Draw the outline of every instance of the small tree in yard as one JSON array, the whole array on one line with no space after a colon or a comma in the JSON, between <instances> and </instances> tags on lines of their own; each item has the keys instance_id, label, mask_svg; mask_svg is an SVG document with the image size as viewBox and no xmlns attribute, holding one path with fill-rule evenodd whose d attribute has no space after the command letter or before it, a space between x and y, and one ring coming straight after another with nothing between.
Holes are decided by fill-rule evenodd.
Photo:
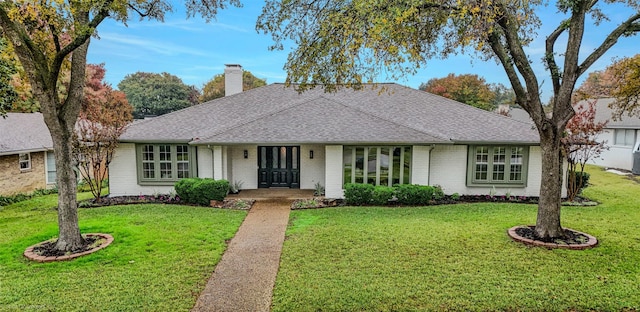
<instances>
[{"instance_id":1,"label":"small tree in yard","mask_svg":"<svg viewBox=\"0 0 640 312\"><path fill-rule=\"evenodd\" d=\"M58 225L59 233L55 248L59 251L71 251L80 249L86 243L80 233L77 213L76 178L72 144L75 126L82 103L89 38L96 34L96 28L108 17L125 23L130 17L129 13L152 19L162 20L165 12L173 10L170 1L164 0L32 1L28 0L15 0L11 1L0 1L0 27L3 36L12 46L25 72L52 138L57 174L56 180L58 188ZM223 8L228 4L239 5L239 0L187 0L185 3L189 17L199 13L207 19L214 17L219 8ZM69 80L62 93L61 75L68 68Z\"/></svg>"},{"instance_id":2,"label":"small tree in yard","mask_svg":"<svg viewBox=\"0 0 640 312\"><path fill-rule=\"evenodd\" d=\"M597 137L603 130L608 122L596 122L595 119L596 112L595 107L596 101L592 100L577 102L574 106L576 113L572 119L567 124L565 137L561 140L568 165L567 196L569 201L573 201L583 187L585 173L584 168L588 161L599 156L603 150L607 149L606 141L597 141Z\"/></svg>"},{"instance_id":3,"label":"small tree in yard","mask_svg":"<svg viewBox=\"0 0 640 312\"><path fill-rule=\"evenodd\" d=\"M118 143L118 139L132 119L132 107L128 104L125 94L119 91L113 90L111 86L103 81L105 73L104 64L96 65L88 64L87 69L87 78L84 90L84 99L77 123L73 142L74 156L84 180L89 186L96 201L100 201L103 183L107 176L109 166Z\"/></svg>"}]
</instances>

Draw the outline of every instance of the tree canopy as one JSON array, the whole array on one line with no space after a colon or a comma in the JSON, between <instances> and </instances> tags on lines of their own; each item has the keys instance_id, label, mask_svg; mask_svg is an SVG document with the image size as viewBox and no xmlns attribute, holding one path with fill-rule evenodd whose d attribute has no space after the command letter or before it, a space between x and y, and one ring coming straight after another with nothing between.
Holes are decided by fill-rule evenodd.
<instances>
[{"instance_id":1,"label":"tree canopy","mask_svg":"<svg viewBox=\"0 0 640 312\"><path fill-rule=\"evenodd\" d=\"M10 110L13 104L18 98L17 92L12 84L13 75L17 72L15 64L9 61L5 58L0 58L0 116L5 116L6 111ZM0 38L0 55L6 52L7 46L6 42L4 38Z\"/></svg>"},{"instance_id":2,"label":"tree canopy","mask_svg":"<svg viewBox=\"0 0 640 312\"><path fill-rule=\"evenodd\" d=\"M485 110L490 111L495 108L494 102L496 97L495 93L491 90L491 86L487 83L485 79L477 75L469 74L456 75L452 73L447 76L442 78L433 78L426 82L420 85L419 89L428 92L458 101Z\"/></svg>"},{"instance_id":3,"label":"tree canopy","mask_svg":"<svg viewBox=\"0 0 640 312\"><path fill-rule=\"evenodd\" d=\"M200 102L204 102L208 101L225 96L225 77L224 73L215 75L212 79L205 83L202 89L202 94L200 97ZM255 77L250 71L243 71L243 92L248 90L266 85L266 80Z\"/></svg>"},{"instance_id":4,"label":"tree canopy","mask_svg":"<svg viewBox=\"0 0 640 312\"><path fill-rule=\"evenodd\" d=\"M194 105L198 103L199 92L195 87L184 84L180 78L174 75L165 72L160 74L155 73L137 72L136 73L127 75L118 85L118 89L126 94L127 99L129 103L133 108L133 113L135 118L143 118L146 116L158 116Z\"/></svg>"},{"instance_id":5,"label":"tree canopy","mask_svg":"<svg viewBox=\"0 0 640 312\"><path fill-rule=\"evenodd\" d=\"M394 79L413 74L430 59L454 54L470 52L481 59L495 61L501 65L515 93L516 103L528 112L539 131L542 163L542 182L535 231L540 238L561 237L565 235L560 220L563 175L561 151L561 141L567 122L575 115L571 99L577 79L583 74L621 38L633 35L640 31L640 3L635 0L574 0L554 2L557 12L552 19L542 21L538 12L549 3L539 0L514 1L446 0L439 1L317 0L267 0L256 28L273 36L275 49L282 49L285 42L293 42L295 46L284 66L288 74L286 83L298 83L301 90L321 83L328 92L343 86L359 87L364 82L374 82L381 73L387 73L387 78ZM534 63L539 60L530 58L525 49L542 31L540 26L544 21L546 29L551 29L544 39L543 67L549 71L547 80L535 70ZM540 98L542 81L548 81L553 89L552 116L546 115ZM587 26L599 27L611 21L611 12L617 14L612 29L599 38L595 33L585 37ZM588 50L583 50L583 40L589 40Z\"/></svg>"}]
</instances>

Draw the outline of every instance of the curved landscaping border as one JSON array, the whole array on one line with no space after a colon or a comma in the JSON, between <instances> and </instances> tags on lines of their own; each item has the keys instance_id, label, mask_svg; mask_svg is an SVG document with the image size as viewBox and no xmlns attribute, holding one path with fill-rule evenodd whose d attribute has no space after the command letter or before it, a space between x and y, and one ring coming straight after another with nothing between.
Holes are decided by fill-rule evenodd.
<instances>
[{"instance_id":1,"label":"curved landscaping border","mask_svg":"<svg viewBox=\"0 0 640 312\"><path fill-rule=\"evenodd\" d=\"M45 262L64 261L73 259L93 253L104 248L108 246L112 243L114 239L112 235L100 233L91 233L89 234L83 234L87 237L99 237L106 240L99 246L87 251L61 256L42 256L37 254L33 252L33 249L43 243L42 242L35 245L29 247L24 251L23 255L30 260L33 261L45 263Z\"/></svg>"},{"instance_id":2,"label":"curved landscaping border","mask_svg":"<svg viewBox=\"0 0 640 312\"><path fill-rule=\"evenodd\" d=\"M570 229L564 228L566 229L585 236L589 239L586 243L578 244L565 244L551 243L533 240L528 238L522 237L516 233L517 228L530 227L532 226L514 226L507 231L508 235L515 241L528 245L543 247L551 249L556 249L558 248L574 250L582 250L595 247L598 243L598 240L593 236L586 233L581 232Z\"/></svg>"}]
</instances>

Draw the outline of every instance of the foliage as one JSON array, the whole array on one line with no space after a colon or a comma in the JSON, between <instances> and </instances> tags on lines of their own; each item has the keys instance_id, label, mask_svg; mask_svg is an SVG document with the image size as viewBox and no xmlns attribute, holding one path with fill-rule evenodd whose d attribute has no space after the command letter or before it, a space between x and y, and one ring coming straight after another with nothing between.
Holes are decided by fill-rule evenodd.
<instances>
[{"instance_id":1,"label":"foliage","mask_svg":"<svg viewBox=\"0 0 640 312\"><path fill-rule=\"evenodd\" d=\"M604 150L608 149L607 142L598 140L598 135L601 134L606 126L607 122L595 122L596 113L595 106L596 102L592 100L585 100L575 104L575 109L576 113L573 117L567 124L565 136L562 139L562 147L568 164L567 197L569 201L573 201L580 191L586 185L582 184L583 180L576 177L583 175L585 167L588 161L599 156Z\"/></svg>"},{"instance_id":2,"label":"foliage","mask_svg":"<svg viewBox=\"0 0 640 312\"><path fill-rule=\"evenodd\" d=\"M433 188L433 199L435 200L439 200L444 198L445 196L442 186L438 185L434 185Z\"/></svg>"},{"instance_id":3,"label":"foliage","mask_svg":"<svg viewBox=\"0 0 640 312\"><path fill-rule=\"evenodd\" d=\"M612 97L612 93L615 86L615 83L611 67L607 67L605 70L595 71L590 73L582 84L576 89L574 97L574 102L591 99L606 98Z\"/></svg>"},{"instance_id":4,"label":"foliage","mask_svg":"<svg viewBox=\"0 0 640 312\"><path fill-rule=\"evenodd\" d=\"M0 206L4 206L9 205L23 201L31 199L35 197L58 193L57 192L57 188L51 189L38 189L29 194L25 194L21 193L8 196L4 196L0 195Z\"/></svg>"},{"instance_id":5,"label":"foliage","mask_svg":"<svg viewBox=\"0 0 640 312\"><path fill-rule=\"evenodd\" d=\"M612 72L615 87L612 92L612 96L616 98L616 102L611 105L614 110L614 118L619 120L622 115L626 113L626 115L640 117L640 54L636 55L628 58L624 58L614 63L610 68Z\"/></svg>"},{"instance_id":6,"label":"foliage","mask_svg":"<svg viewBox=\"0 0 640 312\"><path fill-rule=\"evenodd\" d=\"M115 90L108 84L103 81L105 74L104 64L97 65L89 64L87 68L87 78L84 89L84 99L75 128L73 144L74 156L84 180L89 187L96 201L100 201L104 181L108 178L108 169L118 144L118 139L132 120L132 109L122 92Z\"/></svg>"},{"instance_id":7,"label":"foliage","mask_svg":"<svg viewBox=\"0 0 640 312\"><path fill-rule=\"evenodd\" d=\"M38 197L5 207L0 214L0 289L0 311L84 311L91 310L114 311L187 311L192 308L208 277L222 257L228 241L233 237L247 212L241 211L200 208L190 206L154 204L103 207L98 209L80 209L79 214L82 233L109 233L116 239L109 247L93 254L70 261L51 263L38 263L26 261L22 255L25 248L56 236L56 228L52 221L56 219L56 195ZM78 193L78 199L93 197L90 193Z\"/></svg>"},{"instance_id":8,"label":"foliage","mask_svg":"<svg viewBox=\"0 0 640 312\"><path fill-rule=\"evenodd\" d=\"M177 195L183 200L188 203L204 206L209 206L212 199L213 200L220 201L224 200L230 189L229 182L226 180L216 180L209 178L188 178L179 180L174 186Z\"/></svg>"},{"instance_id":9,"label":"foliage","mask_svg":"<svg viewBox=\"0 0 640 312\"><path fill-rule=\"evenodd\" d=\"M396 192L396 196L399 204L408 205L428 205L433 198L434 191L434 187L430 186L423 185L409 184L404 184L395 186Z\"/></svg>"},{"instance_id":10,"label":"foliage","mask_svg":"<svg viewBox=\"0 0 640 312\"><path fill-rule=\"evenodd\" d=\"M123 80L118 84L118 89L126 94L126 98L133 108L133 114L135 118L140 119L146 116L157 116L188 107L197 104L198 92L193 86L186 85L179 77L165 72L160 74L155 73L137 72L125 76Z\"/></svg>"},{"instance_id":11,"label":"foliage","mask_svg":"<svg viewBox=\"0 0 640 312\"><path fill-rule=\"evenodd\" d=\"M485 79L477 75L469 74L456 75L452 73L447 76L442 78L433 78L419 86L419 89L428 92L458 101L484 110L491 111L495 109L494 103L496 95L491 89L490 85L486 83Z\"/></svg>"},{"instance_id":12,"label":"foliage","mask_svg":"<svg viewBox=\"0 0 640 312\"><path fill-rule=\"evenodd\" d=\"M345 202L350 205L368 205L371 203L374 186L370 184L348 183L344 185L344 192Z\"/></svg>"},{"instance_id":13,"label":"foliage","mask_svg":"<svg viewBox=\"0 0 640 312\"><path fill-rule=\"evenodd\" d=\"M528 112L539 133L542 159L542 185L535 233L544 238L560 237L564 235L560 220L562 177L561 139L567 123L574 114L571 98L577 80L621 38L634 35L640 31L640 2L630 0L615 0L597 3L590 0L558 1L554 3L558 12L548 21L544 20L544 30L550 29L550 33L539 35L545 42L542 64L536 64L523 49L537 38L543 22L538 14L547 3L543 1L470 1L448 0L434 2L358 0L351 1L267 0L257 24L257 29L271 34L274 41L273 49L283 49L285 44L293 43L295 47L289 55L285 68L287 72L287 83L297 83L300 91L321 83L328 92L344 86L358 88L365 82L372 82L381 74L387 73L387 79L393 80L413 74L430 59L472 50L483 60L495 60L501 65L511 84L518 105ZM541 97L541 81L548 81L553 89L552 114L546 115ZM604 29L611 20L609 14L617 14L616 21L622 21L603 32L594 32L584 35L593 26ZM536 68L546 68L549 75L548 80L536 73ZM589 47L589 51L582 51L583 45Z\"/></svg>"},{"instance_id":14,"label":"foliage","mask_svg":"<svg viewBox=\"0 0 640 312\"><path fill-rule=\"evenodd\" d=\"M314 196L321 196L325 195L325 188L320 182L316 182L314 185Z\"/></svg>"},{"instance_id":15,"label":"foliage","mask_svg":"<svg viewBox=\"0 0 640 312\"><path fill-rule=\"evenodd\" d=\"M11 83L12 81L12 77L17 71L15 67L15 64L3 58L0 58L0 117L5 116L6 112L11 109L12 105L16 101L17 97L17 93L15 89ZM0 54L4 54L7 48L6 40L4 38L0 38Z\"/></svg>"},{"instance_id":16,"label":"foliage","mask_svg":"<svg viewBox=\"0 0 640 312\"><path fill-rule=\"evenodd\" d=\"M244 182L240 180L241 181L235 181L231 184L230 182L229 186L229 193L236 194L240 191Z\"/></svg>"},{"instance_id":17,"label":"foliage","mask_svg":"<svg viewBox=\"0 0 640 312\"><path fill-rule=\"evenodd\" d=\"M199 99L200 102L204 102L208 101L225 96L225 78L224 73L215 75L212 79L205 83L202 89L202 94ZM243 92L254 88L261 87L266 85L266 80L255 77L250 71L243 70Z\"/></svg>"},{"instance_id":18,"label":"foliage","mask_svg":"<svg viewBox=\"0 0 640 312\"><path fill-rule=\"evenodd\" d=\"M393 199L395 193L395 189L393 187L383 186L375 186L372 192L371 199L371 204L374 205L385 205L389 204L389 201Z\"/></svg>"},{"instance_id":19,"label":"foliage","mask_svg":"<svg viewBox=\"0 0 640 312\"><path fill-rule=\"evenodd\" d=\"M566 226L578 230L587 229L600 240L600 247L582 251L554 250L529 247L510 241L505 230L517 224L530 224L535 221L536 206L511 203L485 203L390 209L367 207L335 208L292 211L273 295L272 311L580 311L625 311L640 306L638 278L640 274L640 242L637 231L640 220L640 184L626 177L604 172L601 168L587 166L587 170L591 175L591 186L584 190L584 195L601 203L598 207L562 207Z\"/></svg>"},{"instance_id":20,"label":"foliage","mask_svg":"<svg viewBox=\"0 0 640 312\"><path fill-rule=\"evenodd\" d=\"M567 185L573 185L578 190L570 190L574 193L570 195L568 194L568 198L570 202L574 201L576 196L581 193L582 190L588 186L590 175L588 172L582 171L568 171L568 180Z\"/></svg>"}]
</instances>

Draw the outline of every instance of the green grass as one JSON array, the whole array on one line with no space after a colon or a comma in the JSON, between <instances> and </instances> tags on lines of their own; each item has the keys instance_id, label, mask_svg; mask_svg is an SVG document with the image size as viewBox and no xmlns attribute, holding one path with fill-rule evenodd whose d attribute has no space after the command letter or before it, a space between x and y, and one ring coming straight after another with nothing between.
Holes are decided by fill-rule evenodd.
<instances>
[{"instance_id":1,"label":"green grass","mask_svg":"<svg viewBox=\"0 0 640 312\"><path fill-rule=\"evenodd\" d=\"M502 311L506 310L533 311L627 311L640 308L640 185L629 179L605 172L595 167L589 167L592 185L585 190L585 195L603 204L593 207L563 207L562 216L563 226L595 235L600 241L600 247L582 251L554 250L528 247L510 240L505 231L514 225L535 224L536 206L516 204L465 204L412 208L344 208L292 211L272 304L273 311L406 311L425 310Z\"/></svg>"},{"instance_id":2,"label":"green grass","mask_svg":"<svg viewBox=\"0 0 640 312\"><path fill-rule=\"evenodd\" d=\"M83 233L100 232L113 235L115 240L108 248L72 261L42 264L27 261L21 254L26 247L57 236L56 195L47 195L0 208L0 311L187 311L191 309L226 247L225 241L233 236L247 212L186 206L153 204L117 206L79 210L80 229ZM80 194L79 199L91 198L91 194Z\"/></svg>"}]
</instances>

